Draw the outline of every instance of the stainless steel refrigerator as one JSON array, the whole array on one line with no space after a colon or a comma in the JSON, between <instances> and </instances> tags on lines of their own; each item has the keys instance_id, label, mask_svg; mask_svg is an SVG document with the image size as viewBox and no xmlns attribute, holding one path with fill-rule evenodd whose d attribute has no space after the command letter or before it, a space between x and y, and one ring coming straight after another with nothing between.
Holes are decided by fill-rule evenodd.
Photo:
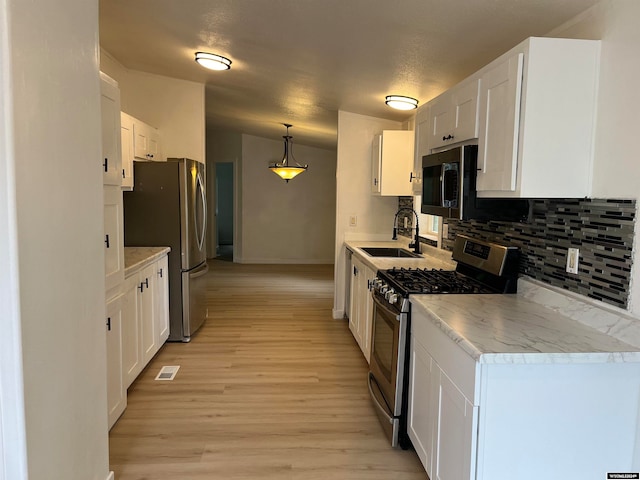
<instances>
[{"instance_id":1,"label":"stainless steel refrigerator","mask_svg":"<svg viewBox=\"0 0 640 480\"><path fill-rule=\"evenodd\" d=\"M203 323L206 317L206 274L208 270L206 259L206 197L204 164L185 158L172 158L164 162L134 162L134 189L130 192L124 192L124 216L125 246L169 246L169 292L170 326L169 340L187 342Z\"/></svg>"}]
</instances>

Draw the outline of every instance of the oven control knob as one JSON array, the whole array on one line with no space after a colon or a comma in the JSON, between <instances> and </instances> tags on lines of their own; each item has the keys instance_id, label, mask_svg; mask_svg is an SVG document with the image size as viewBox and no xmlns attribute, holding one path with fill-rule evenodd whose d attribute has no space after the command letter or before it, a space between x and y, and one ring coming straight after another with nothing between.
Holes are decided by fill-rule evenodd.
<instances>
[{"instance_id":1,"label":"oven control knob","mask_svg":"<svg viewBox=\"0 0 640 480\"><path fill-rule=\"evenodd\" d=\"M385 299L389 301L391 304L390 300L391 296L395 294L393 287L385 292Z\"/></svg>"},{"instance_id":2,"label":"oven control knob","mask_svg":"<svg viewBox=\"0 0 640 480\"><path fill-rule=\"evenodd\" d=\"M384 283L383 283L380 288L380 290L381 294L385 295L385 299L386 297L386 293L389 289L388 285Z\"/></svg>"},{"instance_id":3,"label":"oven control knob","mask_svg":"<svg viewBox=\"0 0 640 480\"><path fill-rule=\"evenodd\" d=\"M390 296L388 301L389 301L390 304L394 304L398 302L399 295L394 293Z\"/></svg>"}]
</instances>

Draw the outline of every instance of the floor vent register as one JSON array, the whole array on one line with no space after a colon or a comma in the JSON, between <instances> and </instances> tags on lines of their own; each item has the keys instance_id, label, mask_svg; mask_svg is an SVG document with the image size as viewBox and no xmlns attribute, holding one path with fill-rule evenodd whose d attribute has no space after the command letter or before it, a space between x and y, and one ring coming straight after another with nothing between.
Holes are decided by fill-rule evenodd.
<instances>
[{"instance_id":1,"label":"floor vent register","mask_svg":"<svg viewBox=\"0 0 640 480\"><path fill-rule=\"evenodd\" d=\"M181 366L163 366L158 374L155 378L155 380L168 381L174 379L180 367Z\"/></svg>"}]
</instances>

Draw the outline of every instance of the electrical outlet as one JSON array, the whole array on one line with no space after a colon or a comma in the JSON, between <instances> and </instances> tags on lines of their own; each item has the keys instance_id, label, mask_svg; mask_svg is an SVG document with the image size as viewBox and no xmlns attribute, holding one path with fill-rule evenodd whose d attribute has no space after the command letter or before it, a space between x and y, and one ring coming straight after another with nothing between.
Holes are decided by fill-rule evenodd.
<instances>
[{"instance_id":1,"label":"electrical outlet","mask_svg":"<svg viewBox=\"0 0 640 480\"><path fill-rule=\"evenodd\" d=\"M578 273L579 261L579 248L569 248L567 254L566 272L576 274Z\"/></svg>"},{"instance_id":2,"label":"electrical outlet","mask_svg":"<svg viewBox=\"0 0 640 480\"><path fill-rule=\"evenodd\" d=\"M407 229L408 225L408 219L407 217L403 217L404 223L404 228Z\"/></svg>"},{"instance_id":3,"label":"electrical outlet","mask_svg":"<svg viewBox=\"0 0 640 480\"><path fill-rule=\"evenodd\" d=\"M353 227L357 226L357 216L355 215L351 215L349 218L349 226Z\"/></svg>"}]
</instances>

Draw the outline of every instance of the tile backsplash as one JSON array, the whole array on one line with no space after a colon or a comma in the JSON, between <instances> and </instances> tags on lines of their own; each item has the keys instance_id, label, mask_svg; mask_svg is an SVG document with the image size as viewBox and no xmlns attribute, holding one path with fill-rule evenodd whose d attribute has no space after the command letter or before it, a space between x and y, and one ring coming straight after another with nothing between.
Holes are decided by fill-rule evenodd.
<instances>
[{"instance_id":1,"label":"tile backsplash","mask_svg":"<svg viewBox=\"0 0 640 480\"><path fill-rule=\"evenodd\" d=\"M532 199L532 211L527 223L463 221L445 218L449 235L443 239L443 248L452 250L456 234L465 234L490 241L518 246L522 252L521 273L541 281L623 308L627 306L632 258L636 200L594 199ZM571 274L565 272L567 251L570 247L579 248L579 274Z\"/></svg>"}]
</instances>

